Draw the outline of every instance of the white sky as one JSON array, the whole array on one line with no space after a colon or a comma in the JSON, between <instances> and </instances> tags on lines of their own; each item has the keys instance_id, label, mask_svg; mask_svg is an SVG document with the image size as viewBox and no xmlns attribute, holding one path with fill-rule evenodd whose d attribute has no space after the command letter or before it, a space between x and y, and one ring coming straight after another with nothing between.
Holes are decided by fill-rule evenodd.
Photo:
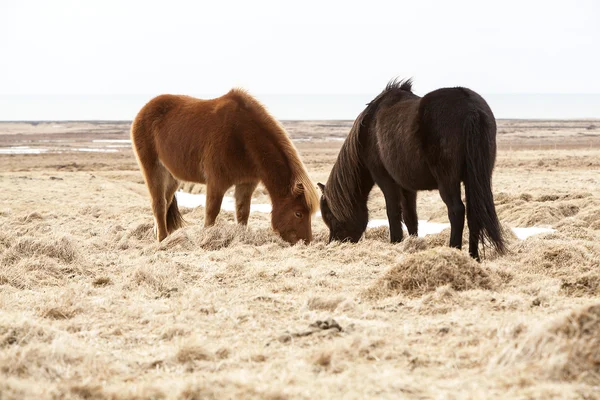
<instances>
[{"instance_id":1,"label":"white sky","mask_svg":"<svg viewBox=\"0 0 600 400\"><path fill-rule=\"evenodd\" d=\"M378 93L390 78L414 76L419 94L444 86L467 86L481 93L600 93L600 1L415 1L252 1L196 1L56 0L50 1L0 0L0 94L156 94L161 93L220 94L237 85L245 87L253 93Z\"/></svg>"}]
</instances>

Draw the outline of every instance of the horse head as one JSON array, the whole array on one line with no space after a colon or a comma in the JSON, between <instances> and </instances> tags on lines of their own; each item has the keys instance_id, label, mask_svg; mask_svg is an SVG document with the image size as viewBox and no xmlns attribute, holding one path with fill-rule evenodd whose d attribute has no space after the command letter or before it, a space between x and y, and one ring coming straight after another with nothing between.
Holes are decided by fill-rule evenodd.
<instances>
[{"instance_id":1,"label":"horse head","mask_svg":"<svg viewBox=\"0 0 600 400\"><path fill-rule=\"evenodd\" d=\"M336 241L347 242L351 242L355 243L359 241L365 229L366 222L364 224L360 221L365 221L368 216L368 210L367 213L366 218L358 218L353 221L343 221L337 218L332 211L328 202L326 195L325 185L321 183L317 183L322 193L320 204L322 219L330 230L329 242ZM362 210L357 210L359 214L363 214Z\"/></svg>"},{"instance_id":2,"label":"horse head","mask_svg":"<svg viewBox=\"0 0 600 400\"><path fill-rule=\"evenodd\" d=\"M302 183L297 183L292 191L278 201L273 201L272 220L272 228L286 241L293 244L303 240L307 245L312 240L311 217L313 210L310 209L306 202L304 187Z\"/></svg>"}]
</instances>

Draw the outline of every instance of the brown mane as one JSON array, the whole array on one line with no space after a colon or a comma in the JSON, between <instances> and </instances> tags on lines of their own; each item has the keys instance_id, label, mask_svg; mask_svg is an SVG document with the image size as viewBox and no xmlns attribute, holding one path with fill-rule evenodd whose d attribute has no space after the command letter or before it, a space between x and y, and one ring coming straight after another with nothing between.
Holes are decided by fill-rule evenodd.
<instances>
[{"instance_id":1,"label":"brown mane","mask_svg":"<svg viewBox=\"0 0 600 400\"><path fill-rule=\"evenodd\" d=\"M292 173L292 182L290 182L290 189L293 194L297 195L302 193L304 196L305 204L312 215L319 209L319 198L318 193L308 175L305 167L296 149L291 141L282 125L265 109L267 108L245 90L240 88L234 88L227 94L239 100L245 108L249 109L260 118L260 123L265 129L265 131L271 133L274 140L276 140L286 157Z\"/></svg>"}]
</instances>

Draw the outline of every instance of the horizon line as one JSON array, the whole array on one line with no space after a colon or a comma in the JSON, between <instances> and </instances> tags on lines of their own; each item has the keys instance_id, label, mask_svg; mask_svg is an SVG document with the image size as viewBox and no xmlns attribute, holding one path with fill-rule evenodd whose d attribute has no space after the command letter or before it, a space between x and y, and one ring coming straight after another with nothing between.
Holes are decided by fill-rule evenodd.
<instances>
[{"instance_id":1,"label":"horizon line","mask_svg":"<svg viewBox=\"0 0 600 400\"><path fill-rule=\"evenodd\" d=\"M34 123L38 124L43 123L54 123L58 122L65 123L132 123L134 120L112 119L62 119L50 120L46 119L36 120L4 120L0 119L0 124L5 123ZM505 118L495 118L496 121L600 121L600 117L559 118ZM291 122L317 121L346 122L351 122L356 119L322 118L294 119L277 119L278 121Z\"/></svg>"},{"instance_id":2,"label":"horizon line","mask_svg":"<svg viewBox=\"0 0 600 400\"><path fill-rule=\"evenodd\" d=\"M167 92L154 92L160 94L146 93L58 93L0 93L0 97L21 96L156 96L163 94L184 94L179 92L177 93L173 91ZM249 91L251 95L286 96L292 95L295 96L328 96L333 95L337 96L344 95L372 95L372 92L356 92L346 93L338 92L316 93L291 93L254 92L249 89L244 89ZM478 91L483 95L600 95L600 92L492 92ZM216 92L198 92L190 91L187 93L195 93L205 95L216 95ZM451 86L430 90L432 91L446 88L463 87L461 86ZM223 95L228 92L218 92Z\"/></svg>"}]
</instances>

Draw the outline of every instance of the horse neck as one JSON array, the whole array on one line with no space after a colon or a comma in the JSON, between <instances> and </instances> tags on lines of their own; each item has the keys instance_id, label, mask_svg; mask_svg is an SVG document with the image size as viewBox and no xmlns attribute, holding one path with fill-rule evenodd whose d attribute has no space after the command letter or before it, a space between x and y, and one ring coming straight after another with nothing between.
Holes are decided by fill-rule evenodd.
<instances>
[{"instance_id":1,"label":"horse neck","mask_svg":"<svg viewBox=\"0 0 600 400\"><path fill-rule=\"evenodd\" d=\"M293 172L287 155L280 139L274 136L280 134L277 132L266 132L266 134L260 134L255 136L265 139L255 142L254 150L257 157L258 172L260 180L262 181L272 200L281 199L285 198L291 195Z\"/></svg>"},{"instance_id":2,"label":"horse neck","mask_svg":"<svg viewBox=\"0 0 600 400\"><path fill-rule=\"evenodd\" d=\"M292 174L288 166L284 163L271 163L265 162L265 170L261 179L273 202L280 199L283 199L290 196L292 192L291 187ZM269 168L268 164L272 164Z\"/></svg>"},{"instance_id":3,"label":"horse neck","mask_svg":"<svg viewBox=\"0 0 600 400\"><path fill-rule=\"evenodd\" d=\"M366 207L367 202L369 194L375 184L373 179L368 169L362 163L357 167L358 173L358 179L357 183L353 188L349 188L353 197L356 201L354 202L353 206L357 208L360 207Z\"/></svg>"},{"instance_id":4,"label":"horse neck","mask_svg":"<svg viewBox=\"0 0 600 400\"><path fill-rule=\"evenodd\" d=\"M361 163L357 165L357 179L354 185L344 188L345 197L352 200L351 205L351 213L356 217L365 214L369 194L375 183L368 169ZM341 184L341 178L338 171L335 167L325 189L327 192L327 187L331 187L332 185Z\"/></svg>"}]
</instances>

